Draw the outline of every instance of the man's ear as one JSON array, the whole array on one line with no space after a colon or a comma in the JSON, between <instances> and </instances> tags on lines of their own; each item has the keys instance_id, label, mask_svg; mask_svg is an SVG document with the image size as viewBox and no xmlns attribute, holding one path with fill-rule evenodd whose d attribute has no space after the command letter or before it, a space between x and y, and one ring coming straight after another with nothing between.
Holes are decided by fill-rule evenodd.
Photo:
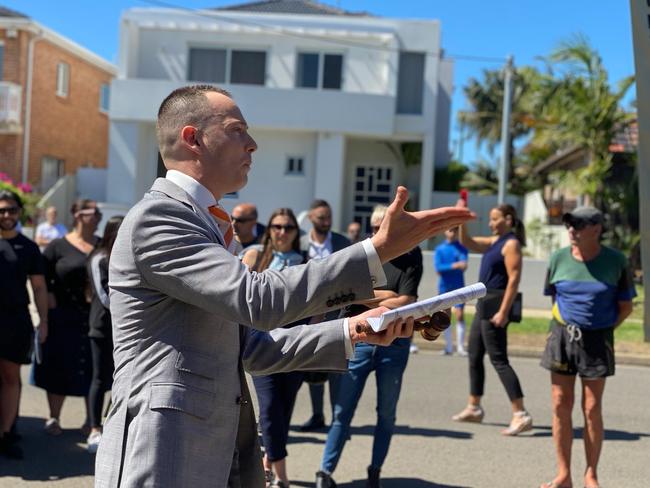
<instances>
[{"instance_id":1,"label":"man's ear","mask_svg":"<svg viewBox=\"0 0 650 488\"><path fill-rule=\"evenodd\" d=\"M191 151L196 154L200 152L201 145L199 141L199 132L197 128L192 126L184 126L180 132L180 136L181 143L185 148Z\"/></svg>"}]
</instances>

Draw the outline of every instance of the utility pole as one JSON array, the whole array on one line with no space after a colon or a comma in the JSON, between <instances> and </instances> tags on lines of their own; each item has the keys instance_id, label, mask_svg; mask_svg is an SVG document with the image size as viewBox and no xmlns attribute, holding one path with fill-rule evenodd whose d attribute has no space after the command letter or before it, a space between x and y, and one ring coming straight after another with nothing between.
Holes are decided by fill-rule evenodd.
<instances>
[{"instance_id":1,"label":"utility pole","mask_svg":"<svg viewBox=\"0 0 650 488\"><path fill-rule=\"evenodd\" d=\"M648 21L650 17L650 4L645 0L630 0L630 5L635 63L637 98L637 107L639 134L638 141L638 166L640 221L640 240L644 287L650 283L650 86L650 25ZM647 296L644 301L644 340L650 343L650 301Z\"/></svg>"},{"instance_id":2,"label":"utility pole","mask_svg":"<svg viewBox=\"0 0 650 488\"><path fill-rule=\"evenodd\" d=\"M510 165L510 128L511 106L512 89L513 67L513 57L511 54L507 59L506 65L504 69L504 95L502 116L501 147L501 154L499 170L498 199L498 204L501 205L505 202L506 187L508 175L508 169Z\"/></svg>"}]
</instances>

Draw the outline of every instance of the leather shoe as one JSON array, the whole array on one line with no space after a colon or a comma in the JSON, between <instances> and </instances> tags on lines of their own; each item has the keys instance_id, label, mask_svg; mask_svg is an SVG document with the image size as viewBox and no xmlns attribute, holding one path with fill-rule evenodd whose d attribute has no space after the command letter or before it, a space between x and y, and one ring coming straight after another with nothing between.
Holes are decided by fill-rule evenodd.
<instances>
[{"instance_id":1,"label":"leather shoe","mask_svg":"<svg viewBox=\"0 0 650 488\"><path fill-rule=\"evenodd\" d=\"M312 415L312 417L299 428L299 431L304 432L316 431L325 427L325 423L323 415Z\"/></svg>"},{"instance_id":2,"label":"leather shoe","mask_svg":"<svg viewBox=\"0 0 650 488\"><path fill-rule=\"evenodd\" d=\"M323 471L318 471L316 474L316 485L315 483L316 488L336 488L336 484L329 474L328 474Z\"/></svg>"}]
</instances>

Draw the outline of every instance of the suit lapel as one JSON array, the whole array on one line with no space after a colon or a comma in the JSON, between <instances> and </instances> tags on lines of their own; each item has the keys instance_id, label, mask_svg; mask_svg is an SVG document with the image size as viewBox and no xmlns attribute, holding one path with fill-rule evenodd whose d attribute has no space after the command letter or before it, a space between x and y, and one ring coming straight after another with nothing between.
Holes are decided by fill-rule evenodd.
<instances>
[{"instance_id":1,"label":"suit lapel","mask_svg":"<svg viewBox=\"0 0 650 488\"><path fill-rule=\"evenodd\" d=\"M221 245L225 247L225 242L217 225L207 209L203 208L197 204L195 200L180 187L171 181L165 178L157 178L149 191L154 191L163 193L169 197L179 201L191 207L197 215L199 215L205 223L207 228L212 231L215 238Z\"/></svg>"}]
</instances>

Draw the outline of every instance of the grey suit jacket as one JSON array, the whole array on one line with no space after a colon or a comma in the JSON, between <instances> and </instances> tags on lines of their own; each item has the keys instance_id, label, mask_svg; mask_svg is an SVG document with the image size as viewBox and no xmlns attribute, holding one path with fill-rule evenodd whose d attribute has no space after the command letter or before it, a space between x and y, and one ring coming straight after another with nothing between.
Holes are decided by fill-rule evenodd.
<instances>
[{"instance_id":1,"label":"grey suit jacket","mask_svg":"<svg viewBox=\"0 0 650 488\"><path fill-rule=\"evenodd\" d=\"M241 364L254 375L293 370L343 370L347 367L342 321L284 329L271 330L296 320L330 310L327 304L344 291L350 301L373 296L365 251L357 244L327 259L278 271L251 272L224 248L212 217L178 186L166 179L158 179L145 197L130 210L121 227L111 255L109 277L111 311L113 322L115 370L111 407L96 461L96 488L131 487L221 487L236 486L231 471L237 463L238 432L243 406L247 401L247 388L242 383ZM242 488L258 488L256 483L241 481ZM257 451L254 469L261 469Z\"/></svg>"}]
</instances>

